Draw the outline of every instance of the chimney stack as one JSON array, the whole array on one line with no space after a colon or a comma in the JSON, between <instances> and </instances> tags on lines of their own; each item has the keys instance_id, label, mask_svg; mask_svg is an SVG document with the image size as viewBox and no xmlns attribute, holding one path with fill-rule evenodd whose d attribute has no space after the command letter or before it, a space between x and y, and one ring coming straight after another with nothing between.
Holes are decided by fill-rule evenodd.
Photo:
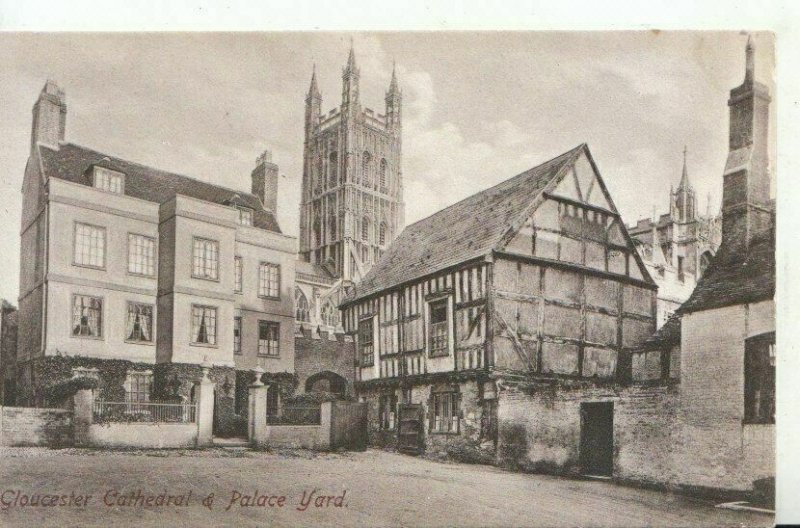
<instances>
[{"instance_id":1,"label":"chimney stack","mask_svg":"<svg viewBox=\"0 0 800 528\"><path fill-rule=\"evenodd\" d=\"M754 80L754 47L752 40L747 39L745 76L743 84L731 90L728 105L730 109L729 152L724 173L722 209L722 242L730 251L746 255L753 238L772 227L771 210L769 205L770 189L769 160L769 105L771 101L768 88Z\"/></svg>"},{"instance_id":2,"label":"chimney stack","mask_svg":"<svg viewBox=\"0 0 800 528\"><path fill-rule=\"evenodd\" d=\"M256 165L251 174L251 192L260 198L264 206L277 215L278 166L272 162L272 155L270 150L265 150L256 160Z\"/></svg>"},{"instance_id":3,"label":"chimney stack","mask_svg":"<svg viewBox=\"0 0 800 528\"><path fill-rule=\"evenodd\" d=\"M31 148L32 153L38 142L59 149L59 141L65 140L65 131L67 107L65 93L54 81L48 80L42 89L32 111L33 117L32 121Z\"/></svg>"}]
</instances>

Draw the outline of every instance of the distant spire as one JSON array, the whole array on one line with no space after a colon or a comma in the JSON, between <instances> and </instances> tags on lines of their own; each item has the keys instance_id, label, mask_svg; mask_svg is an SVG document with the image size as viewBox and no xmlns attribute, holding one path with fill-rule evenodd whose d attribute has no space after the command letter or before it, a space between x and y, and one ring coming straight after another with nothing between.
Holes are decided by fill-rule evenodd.
<instances>
[{"instance_id":1,"label":"distant spire","mask_svg":"<svg viewBox=\"0 0 800 528\"><path fill-rule=\"evenodd\" d=\"M312 76L310 84L309 93L308 91L309 96L318 96L319 92L316 77L316 68L315 63L312 67Z\"/></svg>"},{"instance_id":2,"label":"distant spire","mask_svg":"<svg viewBox=\"0 0 800 528\"><path fill-rule=\"evenodd\" d=\"M354 49L353 40L351 36L351 43L348 60L346 70L349 72L356 72L356 63Z\"/></svg>"},{"instance_id":3,"label":"distant spire","mask_svg":"<svg viewBox=\"0 0 800 528\"><path fill-rule=\"evenodd\" d=\"M748 35L748 39L746 47L746 63L745 80L745 84L752 84L754 80L754 58L755 46L752 39L752 35Z\"/></svg>"},{"instance_id":4,"label":"distant spire","mask_svg":"<svg viewBox=\"0 0 800 528\"><path fill-rule=\"evenodd\" d=\"M394 60L393 59L393 64L392 75L390 83L389 92L392 93L396 92L398 90L398 86L396 74L396 64Z\"/></svg>"},{"instance_id":5,"label":"distant spire","mask_svg":"<svg viewBox=\"0 0 800 528\"><path fill-rule=\"evenodd\" d=\"M683 167L681 180L678 189L687 189L690 187L689 185L687 165L687 153L688 151L685 145L683 153Z\"/></svg>"}]
</instances>

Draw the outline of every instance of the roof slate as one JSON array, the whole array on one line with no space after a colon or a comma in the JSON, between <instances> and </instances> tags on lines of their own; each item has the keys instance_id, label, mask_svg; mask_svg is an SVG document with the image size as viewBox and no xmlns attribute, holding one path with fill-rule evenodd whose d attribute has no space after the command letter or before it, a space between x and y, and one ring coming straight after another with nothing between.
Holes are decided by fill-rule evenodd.
<instances>
[{"instance_id":1,"label":"roof slate","mask_svg":"<svg viewBox=\"0 0 800 528\"><path fill-rule=\"evenodd\" d=\"M775 246L774 229L754 237L746 256L729 251L724 243L697 285L691 296L677 311L682 314L732 305L759 301L773 298L775 293Z\"/></svg>"},{"instance_id":2,"label":"roof slate","mask_svg":"<svg viewBox=\"0 0 800 528\"><path fill-rule=\"evenodd\" d=\"M178 194L222 205L240 204L253 209L253 226L278 233L282 233L273 212L264 208L259 198L247 192L230 189L185 176L160 170L111 156L71 143L61 143L57 150L45 145L39 144L39 151L46 176L53 177L88 186L92 185L91 177L87 170L91 166L96 164L125 174L124 191L126 195L152 202L163 203L169 201Z\"/></svg>"},{"instance_id":3,"label":"roof slate","mask_svg":"<svg viewBox=\"0 0 800 528\"><path fill-rule=\"evenodd\" d=\"M563 167L574 161L586 146L583 144L555 158L488 189L473 195L407 227L391 245L387 251L356 287L355 300L408 281L420 278L440 270L486 255L498 244L511 225L557 175Z\"/></svg>"}]
</instances>

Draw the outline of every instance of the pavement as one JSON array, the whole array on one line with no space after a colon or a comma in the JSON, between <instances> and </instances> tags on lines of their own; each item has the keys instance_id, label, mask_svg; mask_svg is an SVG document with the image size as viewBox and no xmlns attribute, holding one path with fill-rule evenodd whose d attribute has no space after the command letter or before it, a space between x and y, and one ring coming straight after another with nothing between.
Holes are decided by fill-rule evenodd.
<instances>
[{"instance_id":1,"label":"pavement","mask_svg":"<svg viewBox=\"0 0 800 528\"><path fill-rule=\"evenodd\" d=\"M355 453L315 453L304 451L264 452L241 449L119 451L31 448L1 448L0 453L0 527L95 526L486 526L589 527L678 526L773 526L773 516L760 513L715 508L713 502L665 492L626 487L603 481L573 480L550 476L513 473L489 466L443 463L377 450Z\"/></svg>"}]
</instances>

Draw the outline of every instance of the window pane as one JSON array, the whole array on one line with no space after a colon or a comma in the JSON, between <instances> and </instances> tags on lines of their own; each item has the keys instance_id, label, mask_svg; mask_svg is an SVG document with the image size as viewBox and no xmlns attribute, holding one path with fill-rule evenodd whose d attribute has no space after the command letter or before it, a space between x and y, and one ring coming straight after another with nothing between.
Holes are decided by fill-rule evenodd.
<instances>
[{"instance_id":1,"label":"window pane","mask_svg":"<svg viewBox=\"0 0 800 528\"><path fill-rule=\"evenodd\" d=\"M76 336L91 337L102 337L102 300L99 298L77 295L73 299L72 335Z\"/></svg>"},{"instance_id":2,"label":"window pane","mask_svg":"<svg viewBox=\"0 0 800 528\"><path fill-rule=\"evenodd\" d=\"M242 262L242 257L235 257L234 267L235 277L235 285L234 290L237 292L242 292L243 290Z\"/></svg>"},{"instance_id":3,"label":"window pane","mask_svg":"<svg viewBox=\"0 0 800 528\"><path fill-rule=\"evenodd\" d=\"M141 235L133 234L128 234L128 271L131 273L152 276L155 274L155 239Z\"/></svg>"},{"instance_id":4,"label":"window pane","mask_svg":"<svg viewBox=\"0 0 800 528\"><path fill-rule=\"evenodd\" d=\"M216 316L217 318L216 308L200 306L192 306L192 342L198 344L205 344L216 345Z\"/></svg>"},{"instance_id":5,"label":"window pane","mask_svg":"<svg viewBox=\"0 0 800 528\"><path fill-rule=\"evenodd\" d=\"M262 263L259 269L259 296L278 298L280 295L280 268L278 265L266 263Z\"/></svg>"},{"instance_id":6,"label":"window pane","mask_svg":"<svg viewBox=\"0 0 800 528\"><path fill-rule=\"evenodd\" d=\"M134 303L129 303L128 308L126 334L126 340L140 342L153 342L153 337L152 327L153 323L153 305Z\"/></svg>"},{"instance_id":7,"label":"window pane","mask_svg":"<svg viewBox=\"0 0 800 528\"><path fill-rule=\"evenodd\" d=\"M373 319L372 318L359 321L358 336L358 343L362 366L370 366L374 364L373 332Z\"/></svg>"},{"instance_id":8,"label":"window pane","mask_svg":"<svg viewBox=\"0 0 800 528\"><path fill-rule=\"evenodd\" d=\"M429 352L431 357L440 356L446 356L449 352L448 331L447 300L443 300L430 304L429 345Z\"/></svg>"},{"instance_id":9,"label":"window pane","mask_svg":"<svg viewBox=\"0 0 800 528\"><path fill-rule=\"evenodd\" d=\"M258 354L264 356L271 356L275 357L279 356L279 324L277 323L265 321L259 321L259 333Z\"/></svg>"},{"instance_id":10,"label":"window pane","mask_svg":"<svg viewBox=\"0 0 800 528\"><path fill-rule=\"evenodd\" d=\"M75 264L97 267L105 267L105 229L100 227L78 223L75 227L75 233L74 260Z\"/></svg>"},{"instance_id":11,"label":"window pane","mask_svg":"<svg viewBox=\"0 0 800 528\"><path fill-rule=\"evenodd\" d=\"M193 244L193 276L201 278L214 279L218 279L218 243L215 241L195 238Z\"/></svg>"},{"instance_id":12,"label":"window pane","mask_svg":"<svg viewBox=\"0 0 800 528\"><path fill-rule=\"evenodd\" d=\"M95 167L95 187L109 192L122 193L123 189L123 175L119 173L113 172L99 167Z\"/></svg>"},{"instance_id":13,"label":"window pane","mask_svg":"<svg viewBox=\"0 0 800 528\"><path fill-rule=\"evenodd\" d=\"M242 317L234 317L234 326L233 330L234 334L234 354L241 354L241 339L242 321Z\"/></svg>"}]
</instances>

